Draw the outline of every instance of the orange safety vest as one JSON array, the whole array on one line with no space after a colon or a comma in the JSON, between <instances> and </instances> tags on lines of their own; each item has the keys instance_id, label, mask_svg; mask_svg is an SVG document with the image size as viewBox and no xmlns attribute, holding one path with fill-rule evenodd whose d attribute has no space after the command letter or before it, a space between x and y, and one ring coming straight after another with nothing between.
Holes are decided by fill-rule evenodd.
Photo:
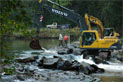
<instances>
[{"instance_id":1,"label":"orange safety vest","mask_svg":"<svg viewBox=\"0 0 123 82\"><path fill-rule=\"evenodd\" d=\"M64 40L68 40L68 36L65 35L64 38Z\"/></svg>"}]
</instances>

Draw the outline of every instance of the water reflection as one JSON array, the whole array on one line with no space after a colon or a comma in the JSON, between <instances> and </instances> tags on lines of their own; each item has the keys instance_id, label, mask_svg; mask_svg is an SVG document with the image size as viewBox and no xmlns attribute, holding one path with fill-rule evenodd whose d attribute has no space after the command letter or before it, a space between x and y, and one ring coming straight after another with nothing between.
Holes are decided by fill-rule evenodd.
<instances>
[{"instance_id":1,"label":"water reflection","mask_svg":"<svg viewBox=\"0 0 123 82\"><path fill-rule=\"evenodd\" d=\"M36 50L32 50L29 46L30 40L5 40L7 41L7 45L8 45L6 49L4 54L9 55L7 56L20 55L18 54L22 53L20 54L27 53L28 55L31 54L32 51L39 52ZM40 41L40 45L45 48L48 49L53 48L59 44L57 43L59 43L57 39L41 39Z\"/></svg>"}]
</instances>

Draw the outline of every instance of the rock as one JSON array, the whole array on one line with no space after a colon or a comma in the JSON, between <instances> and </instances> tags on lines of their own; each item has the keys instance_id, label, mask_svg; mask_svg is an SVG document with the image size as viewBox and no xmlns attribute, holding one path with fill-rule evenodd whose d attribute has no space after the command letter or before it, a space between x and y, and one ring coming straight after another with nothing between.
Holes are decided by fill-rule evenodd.
<instances>
[{"instance_id":1,"label":"rock","mask_svg":"<svg viewBox=\"0 0 123 82\"><path fill-rule=\"evenodd\" d=\"M1 82L15 82L13 81L17 78L16 77L15 75L12 76L8 75L5 75L1 76Z\"/></svg>"},{"instance_id":2,"label":"rock","mask_svg":"<svg viewBox=\"0 0 123 82\"><path fill-rule=\"evenodd\" d=\"M100 79L95 77L96 78L93 78L92 82L101 82L101 80Z\"/></svg>"},{"instance_id":3,"label":"rock","mask_svg":"<svg viewBox=\"0 0 123 82\"><path fill-rule=\"evenodd\" d=\"M96 55L94 59L93 57L93 61L97 64L102 63L103 60L101 60L103 59L97 56Z\"/></svg>"},{"instance_id":4,"label":"rock","mask_svg":"<svg viewBox=\"0 0 123 82\"><path fill-rule=\"evenodd\" d=\"M74 49L73 54L76 55L81 55L81 50L77 48L78 49Z\"/></svg>"},{"instance_id":5,"label":"rock","mask_svg":"<svg viewBox=\"0 0 123 82\"><path fill-rule=\"evenodd\" d=\"M38 65L39 67L43 66L43 60L47 58L45 57L39 57L41 58L37 60Z\"/></svg>"},{"instance_id":6,"label":"rock","mask_svg":"<svg viewBox=\"0 0 123 82\"><path fill-rule=\"evenodd\" d=\"M63 59L61 57L57 56L53 56L53 58L58 58Z\"/></svg>"},{"instance_id":7,"label":"rock","mask_svg":"<svg viewBox=\"0 0 123 82\"><path fill-rule=\"evenodd\" d=\"M89 71L88 75L89 74L96 73L98 70L99 69L96 65L92 64L93 65L90 65L87 67Z\"/></svg>"},{"instance_id":8,"label":"rock","mask_svg":"<svg viewBox=\"0 0 123 82\"><path fill-rule=\"evenodd\" d=\"M43 67L52 69L53 68L57 68L57 63L62 60L59 58L45 58L41 61L43 61Z\"/></svg>"},{"instance_id":9,"label":"rock","mask_svg":"<svg viewBox=\"0 0 123 82\"><path fill-rule=\"evenodd\" d=\"M58 54L62 55L67 54L67 51L61 50L57 52Z\"/></svg>"},{"instance_id":10,"label":"rock","mask_svg":"<svg viewBox=\"0 0 123 82\"><path fill-rule=\"evenodd\" d=\"M80 72L82 72L86 74L90 74L89 71L89 69L88 69L90 65L90 64L83 62L80 64L79 71Z\"/></svg>"},{"instance_id":11,"label":"rock","mask_svg":"<svg viewBox=\"0 0 123 82\"><path fill-rule=\"evenodd\" d=\"M20 81L24 81L25 79L23 75L18 75L16 76L18 80L19 78Z\"/></svg>"},{"instance_id":12,"label":"rock","mask_svg":"<svg viewBox=\"0 0 123 82\"><path fill-rule=\"evenodd\" d=\"M69 54L73 53L73 49L71 48L67 50L67 54Z\"/></svg>"},{"instance_id":13,"label":"rock","mask_svg":"<svg viewBox=\"0 0 123 82\"><path fill-rule=\"evenodd\" d=\"M62 71L63 67L65 61L59 61L57 65L57 69L61 69Z\"/></svg>"},{"instance_id":14,"label":"rock","mask_svg":"<svg viewBox=\"0 0 123 82\"><path fill-rule=\"evenodd\" d=\"M116 59L112 62L117 63L121 63L121 61L117 59Z\"/></svg>"},{"instance_id":15,"label":"rock","mask_svg":"<svg viewBox=\"0 0 123 82\"><path fill-rule=\"evenodd\" d=\"M98 73L104 73L105 71L105 70L101 68L97 68L99 69L95 72Z\"/></svg>"},{"instance_id":16,"label":"rock","mask_svg":"<svg viewBox=\"0 0 123 82\"><path fill-rule=\"evenodd\" d=\"M84 72L82 73L89 74L96 73L97 72L99 68L95 65L93 64L91 65L87 63L83 62L80 64L79 71L80 72Z\"/></svg>"},{"instance_id":17,"label":"rock","mask_svg":"<svg viewBox=\"0 0 123 82\"><path fill-rule=\"evenodd\" d=\"M70 45L73 47L76 48L78 47L78 44L74 43Z\"/></svg>"},{"instance_id":18,"label":"rock","mask_svg":"<svg viewBox=\"0 0 123 82\"><path fill-rule=\"evenodd\" d=\"M32 56L34 57L29 57L17 58L16 61L20 63L27 63L36 61L37 58L38 60L38 56Z\"/></svg>"},{"instance_id":19,"label":"rock","mask_svg":"<svg viewBox=\"0 0 123 82\"><path fill-rule=\"evenodd\" d=\"M56 52L61 55L65 54L69 54L73 53L73 49L71 48L62 48L64 49L60 49Z\"/></svg>"},{"instance_id":20,"label":"rock","mask_svg":"<svg viewBox=\"0 0 123 82\"><path fill-rule=\"evenodd\" d=\"M65 60L67 61L62 61L58 62L57 69L66 70L72 70L72 61L71 61Z\"/></svg>"},{"instance_id":21,"label":"rock","mask_svg":"<svg viewBox=\"0 0 123 82\"><path fill-rule=\"evenodd\" d=\"M123 62L123 56L118 56L117 59L118 60L121 62Z\"/></svg>"},{"instance_id":22,"label":"rock","mask_svg":"<svg viewBox=\"0 0 123 82\"><path fill-rule=\"evenodd\" d=\"M33 54L40 55L40 52L34 52L30 53Z\"/></svg>"},{"instance_id":23,"label":"rock","mask_svg":"<svg viewBox=\"0 0 123 82\"><path fill-rule=\"evenodd\" d=\"M122 57L118 59L121 60L119 61L123 62L123 57Z\"/></svg>"},{"instance_id":24,"label":"rock","mask_svg":"<svg viewBox=\"0 0 123 82\"><path fill-rule=\"evenodd\" d=\"M94 74L97 70L98 72L99 67L98 69L98 66L97 66L93 64L90 66L95 70L90 70L93 71Z\"/></svg>"},{"instance_id":25,"label":"rock","mask_svg":"<svg viewBox=\"0 0 123 82\"><path fill-rule=\"evenodd\" d=\"M77 61L73 61L72 64L72 70L76 70L78 72L79 71L80 63Z\"/></svg>"}]
</instances>

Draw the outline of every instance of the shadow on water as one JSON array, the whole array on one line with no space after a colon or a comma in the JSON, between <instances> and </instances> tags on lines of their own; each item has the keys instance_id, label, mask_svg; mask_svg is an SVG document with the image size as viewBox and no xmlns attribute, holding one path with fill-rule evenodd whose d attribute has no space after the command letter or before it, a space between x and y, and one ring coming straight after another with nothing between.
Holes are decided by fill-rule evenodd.
<instances>
[{"instance_id":1,"label":"shadow on water","mask_svg":"<svg viewBox=\"0 0 123 82\"><path fill-rule=\"evenodd\" d=\"M28 51L26 52L31 51L35 51L29 47L30 41L31 40L26 40L12 39L10 40L8 39L4 41L3 40L4 44L7 44L7 47L4 51L4 52L5 55L3 55L4 57L6 54L6 56L15 56L15 53L17 57L20 53L21 53L25 51ZM40 45L45 48L47 49L51 49L54 48L59 45L59 40L57 39L40 39ZM76 40L77 39L73 39L69 42L72 42Z\"/></svg>"}]
</instances>

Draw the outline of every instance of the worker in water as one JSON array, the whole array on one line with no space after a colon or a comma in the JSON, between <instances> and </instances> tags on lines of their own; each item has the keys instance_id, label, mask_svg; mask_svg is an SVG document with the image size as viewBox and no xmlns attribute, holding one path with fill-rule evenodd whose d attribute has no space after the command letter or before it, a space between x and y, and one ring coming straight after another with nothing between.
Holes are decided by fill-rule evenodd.
<instances>
[{"instance_id":1,"label":"worker in water","mask_svg":"<svg viewBox=\"0 0 123 82\"><path fill-rule=\"evenodd\" d=\"M64 37L65 47L67 47L67 45L69 37L70 36L66 35Z\"/></svg>"},{"instance_id":2,"label":"worker in water","mask_svg":"<svg viewBox=\"0 0 123 82\"><path fill-rule=\"evenodd\" d=\"M63 37L61 33L59 35L59 46L62 46L63 48Z\"/></svg>"}]
</instances>

